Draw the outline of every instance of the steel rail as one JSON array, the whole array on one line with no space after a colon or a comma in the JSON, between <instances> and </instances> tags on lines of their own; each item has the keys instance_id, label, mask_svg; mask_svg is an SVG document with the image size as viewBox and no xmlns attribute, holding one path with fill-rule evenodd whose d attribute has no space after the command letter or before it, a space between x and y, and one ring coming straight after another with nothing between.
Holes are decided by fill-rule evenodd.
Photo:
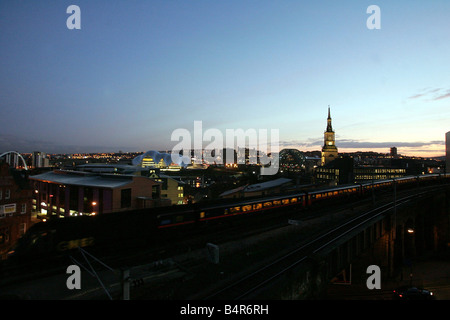
<instances>
[{"instance_id":1,"label":"steel rail","mask_svg":"<svg viewBox=\"0 0 450 320\"><path fill-rule=\"evenodd\" d=\"M254 271L234 282L226 286L203 298L203 300L219 299L225 295L226 299L240 300L246 297L304 261L312 254L316 254L321 250L366 223L393 209L410 201L413 197L416 198L424 195L433 190L427 190L405 196L401 198L383 205L374 209L370 210L350 219L286 254L276 259L270 263ZM302 255L296 257L294 262L287 260L299 253ZM271 268L279 271L273 271L269 276L264 276L265 273L270 272ZM287 266L280 265L285 261L289 262ZM250 286L248 285L252 285L243 292L242 288ZM263 276L264 279L258 281L257 278ZM257 284L250 284L256 280ZM313 246L319 244L318 248ZM233 297L228 296L232 293Z\"/></svg>"}]
</instances>

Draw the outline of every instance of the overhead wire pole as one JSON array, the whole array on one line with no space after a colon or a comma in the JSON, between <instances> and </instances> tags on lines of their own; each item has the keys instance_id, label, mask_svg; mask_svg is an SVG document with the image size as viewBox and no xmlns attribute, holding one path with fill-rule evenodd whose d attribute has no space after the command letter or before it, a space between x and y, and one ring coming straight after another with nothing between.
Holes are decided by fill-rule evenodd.
<instances>
[{"instance_id":1,"label":"overhead wire pole","mask_svg":"<svg viewBox=\"0 0 450 320\"><path fill-rule=\"evenodd\" d=\"M111 301L112 299L112 298L109 292L104 285L100 278L97 274L95 270L91 265L89 261L86 257L82 248L80 248L80 250L83 256L94 274L100 284Z\"/></svg>"},{"instance_id":2,"label":"overhead wire pole","mask_svg":"<svg viewBox=\"0 0 450 320\"><path fill-rule=\"evenodd\" d=\"M372 174L372 184L371 188L372 192L372 204L375 205L375 196L374 183L374 179Z\"/></svg>"},{"instance_id":3,"label":"overhead wire pole","mask_svg":"<svg viewBox=\"0 0 450 320\"><path fill-rule=\"evenodd\" d=\"M130 269L123 269L121 272L121 279L122 295L122 299L125 300L130 300Z\"/></svg>"},{"instance_id":4,"label":"overhead wire pole","mask_svg":"<svg viewBox=\"0 0 450 320\"><path fill-rule=\"evenodd\" d=\"M108 269L113 272L116 273L116 271L92 255L91 254L80 247L78 247L78 248L88 265L89 265L90 271L82 264L78 262L75 258L71 257L70 258L76 263L80 265L84 269L92 276L96 278L107 295L110 300L113 300L111 295L101 280L99 276L94 269L86 256L86 254L90 256L93 259Z\"/></svg>"},{"instance_id":5,"label":"overhead wire pole","mask_svg":"<svg viewBox=\"0 0 450 320\"><path fill-rule=\"evenodd\" d=\"M396 180L394 177L393 181L394 195L394 218L396 218L396 212L397 210L396 206L397 202L397 192L396 188L397 182L396 184Z\"/></svg>"},{"instance_id":6,"label":"overhead wire pole","mask_svg":"<svg viewBox=\"0 0 450 320\"><path fill-rule=\"evenodd\" d=\"M131 284L136 285L142 284L144 280L141 278L133 278L131 275L132 270L134 270L134 267L124 267L119 270L115 270L110 267L94 256L85 250L80 247L78 248L89 267L88 268L84 265L78 261L72 256L69 257L73 262L81 267L88 273L93 277L96 278L110 300L113 300L113 298L95 270L89 261L87 256L91 257L94 260L115 274L119 276L120 285L121 289L121 296L122 300L131 300L131 294L130 290ZM158 260L157 262L150 264L150 266L154 266L155 264L159 264ZM218 259L218 251L213 253L217 255L216 259Z\"/></svg>"},{"instance_id":7,"label":"overhead wire pole","mask_svg":"<svg viewBox=\"0 0 450 320\"><path fill-rule=\"evenodd\" d=\"M397 183L395 178L393 178L393 211L390 231L389 232L389 246L388 244L389 252L389 257L388 255L390 269L390 273L391 277L393 275L394 267L394 257L395 249L396 229L396 225L397 203L397 192L396 187Z\"/></svg>"}]
</instances>

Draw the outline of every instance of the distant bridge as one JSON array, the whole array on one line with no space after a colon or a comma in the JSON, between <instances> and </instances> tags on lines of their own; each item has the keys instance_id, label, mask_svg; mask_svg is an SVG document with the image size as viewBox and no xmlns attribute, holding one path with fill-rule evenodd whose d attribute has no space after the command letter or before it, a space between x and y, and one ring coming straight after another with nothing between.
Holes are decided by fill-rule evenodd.
<instances>
[{"instance_id":1,"label":"distant bridge","mask_svg":"<svg viewBox=\"0 0 450 320\"><path fill-rule=\"evenodd\" d=\"M11 166L15 168L19 167L19 160L21 160L23 164L23 168L26 170L28 170L28 168L25 160L21 154L15 151L7 151L9 152L5 152L0 155L0 158L5 157L6 162L10 164Z\"/></svg>"}]
</instances>

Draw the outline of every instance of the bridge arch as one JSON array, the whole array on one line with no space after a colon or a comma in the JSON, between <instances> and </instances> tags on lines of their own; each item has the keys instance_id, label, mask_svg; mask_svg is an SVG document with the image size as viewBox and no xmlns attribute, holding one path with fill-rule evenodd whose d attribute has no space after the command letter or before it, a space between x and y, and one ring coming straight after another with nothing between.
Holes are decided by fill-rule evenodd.
<instances>
[{"instance_id":1,"label":"bridge arch","mask_svg":"<svg viewBox=\"0 0 450 320\"><path fill-rule=\"evenodd\" d=\"M25 170L28 170L28 168L25 160L21 154L15 151L8 151L3 153L0 155L0 159L1 158L8 155L14 155L18 157L18 158L22 160Z\"/></svg>"}]
</instances>

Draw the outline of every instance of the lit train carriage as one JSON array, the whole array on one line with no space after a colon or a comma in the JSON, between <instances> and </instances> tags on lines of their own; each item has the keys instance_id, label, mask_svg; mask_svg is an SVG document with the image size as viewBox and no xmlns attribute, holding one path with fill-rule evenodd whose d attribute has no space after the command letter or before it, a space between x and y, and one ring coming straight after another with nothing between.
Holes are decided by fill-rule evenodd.
<instances>
[{"instance_id":1,"label":"lit train carriage","mask_svg":"<svg viewBox=\"0 0 450 320\"><path fill-rule=\"evenodd\" d=\"M372 191L373 188L374 190L384 188L392 185L393 180L391 179L385 179L383 180L375 180L362 183L361 184L361 194L364 195L370 194Z\"/></svg>"},{"instance_id":2,"label":"lit train carriage","mask_svg":"<svg viewBox=\"0 0 450 320\"><path fill-rule=\"evenodd\" d=\"M198 215L198 220L201 221L205 221L231 216L242 213L242 207L240 203L235 203L231 205L229 204L225 204L214 206L202 207L199 212Z\"/></svg>"},{"instance_id":3,"label":"lit train carriage","mask_svg":"<svg viewBox=\"0 0 450 320\"><path fill-rule=\"evenodd\" d=\"M288 206L294 205L298 207L305 207L306 203L306 193L301 193L289 195L285 195L281 197L277 197L267 198L262 202L263 208L264 209L269 209Z\"/></svg>"},{"instance_id":4,"label":"lit train carriage","mask_svg":"<svg viewBox=\"0 0 450 320\"><path fill-rule=\"evenodd\" d=\"M387 187L392 186L393 180L391 179L388 179L384 180L378 180L373 182L373 187L376 189L386 188Z\"/></svg>"},{"instance_id":5,"label":"lit train carriage","mask_svg":"<svg viewBox=\"0 0 450 320\"><path fill-rule=\"evenodd\" d=\"M300 193L300 194L271 197L251 200L244 200L235 203L206 207L200 210L199 215L199 221L204 221L221 218L257 212L293 205L304 207L305 205L306 193Z\"/></svg>"},{"instance_id":6,"label":"lit train carriage","mask_svg":"<svg viewBox=\"0 0 450 320\"><path fill-rule=\"evenodd\" d=\"M408 188L413 187L418 185L418 176L406 176L404 177L394 179L396 184L398 189Z\"/></svg>"},{"instance_id":7,"label":"lit train carriage","mask_svg":"<svg viewBox=\"0 0 450 320\"><path fill-rule=\"evenodd\" d=\"M364 195L368 194L370 191L371 193L371 191L373 187L371 183L362 183L361 186L361 194Z\"/></svg>"},{"instance_id":8,"label":"lit train carriage","mask_svg":"<svg viewBox=\"0 0 450 320\"><path fill-rule=\"evenodd\" d=\"M361 194L365 195L366 194L370 192L371 192L371 191L373 187L372 182L368 183L370 182L360 183L361 189Z\"/></svg>"},{"instance_id":9,"label":"lit train carriage","mask_svg":"<svg viewBox=\"0 0 450 320\"><path fill-rule=\"evenodd\" d=\"M438 174L426 174L424 175L419 175L418 178L418 182L420 186L424 186L434 182L440 179L442 175Z\"/></svg>"},{"instance_id":10,"label":"lit train carriage","mask_svg":"<svg viewBox=\"0 0 450 320\"><path fill-rule=\"evenodd\" d=\"M397 187L409 187L420 186L424 186L441 178L441 174L425 174L427 175L407 176L395 179L395 180Z\"/></svg>"},{"instance_id":11,"label":"lit train carriage","mask_svg":"<svg viewBox=\"0 0 450 320\"><path fill-rule=\"evenodd\" d=\"M307 197L308 205L312 205L317 202L321 202L321 201L341 198L346 199L356 197L360 195L361 186L359 184L355 185L352 185L322 189L315 190L308 192Z\"/></svg>"},{"instance_id":12,"label":"lit train carriage","mask_svg":"<svg viewBox=\"0 0 450 320\"><path fill-rule=\"evenodd\" d=\"M404 177L396 178L395 180L397 184L397 185L413 183L417 181L418 177L416 176L406 176Z\"/></svg>"}]
</instances>

